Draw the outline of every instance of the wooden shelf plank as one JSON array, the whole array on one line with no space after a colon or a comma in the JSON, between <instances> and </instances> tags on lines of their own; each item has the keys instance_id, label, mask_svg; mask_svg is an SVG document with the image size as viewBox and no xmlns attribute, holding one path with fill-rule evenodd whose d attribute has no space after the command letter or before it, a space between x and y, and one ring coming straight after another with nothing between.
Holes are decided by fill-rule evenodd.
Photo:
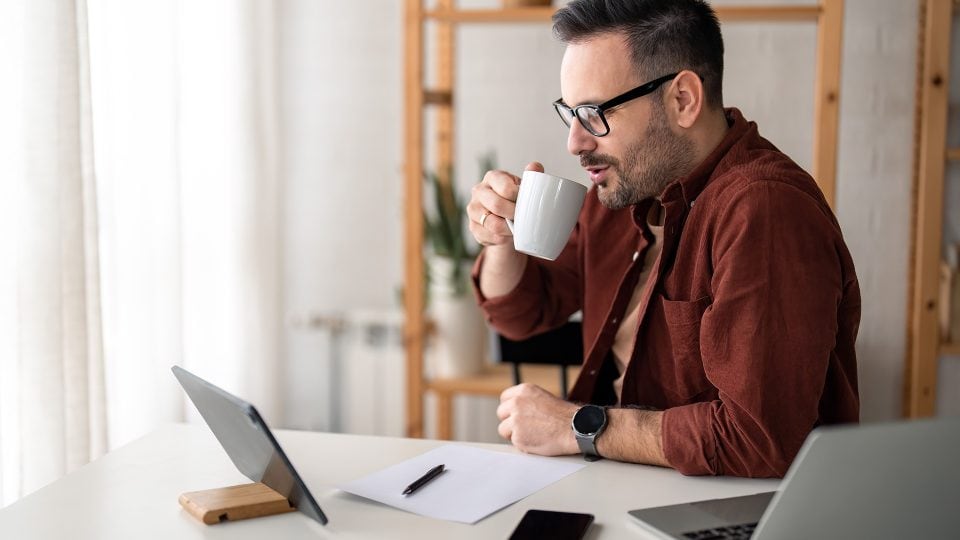
<instances>
[{"instance_id":1,"label":"wooden shelf plank","mask_svg":"<svg viewBox=\"0 0 960 540\"><path fill-rule=\"evenodd\" d=\"M548 22L556 10L551 7L531 7L527 8L484 9L452 10L429 10L424 13L424 18L444 22L469 23L538 22Z\"/></svg>"},{"instance_id":2,"label":"wooden shelf plank","mask_svg":"<svg viewBox=\"0 0 960 540\"><path fill-rule=\"evenodd\" d=\"M524 8L449 10L437 9L424 12L424 19L446 22L468 23L545 22L549 21L556 9L552 7L531 7ZM787 22L805 21L816 22L821 12L821 7L816 5L750 6L715 6L714 8L720 20L726 22L760 21Z\"/></svg>"},{"instance_id":3,"label":"wooden shelf plank","mask_svg":"<svg viewBox=\"0 0 960 540\"><path fill-rule=\"evenodd\" d=\"M742 22L747 21L756 22L760 21L779 22L817 22L822 10L820 5L784 5L782 6L713 6L721 22Z\"/></svg>"},{"instance_id":4,"label":"wooden shelf plank","mask_svg":"<svg viewBox=\"0 0 960 540\"><path fill-rule=\"evenodd\" d=\"M960 148L951 148L946 150L946 154L947 160L956 161L960 160Z\"/></svg>"},{"instance_id":5,"label":"wooden shelf plank","mask_svg":"<svg viewBox=\"0 0 960 540\"><path fill-rule=\"evenodd\" d=\"M424 104L430 105L451 106L453 100L451 91L445 90L424 90L423 99Z\"/></svg>"},{"instance_id":6,"label":"wooden shelf plank","mask_svg":"<svg viewBox=\"0 0 960 540\"><path fill-rule=\"evenodd\" d=\"M815 121L814 128L813 175L831 208L835 208L838 127L843 20L844 0L821 0L821 13L818 21L814 108Z\"/></svg>"},{"instance_id":7,"label":"wooden shelf plank","mask_svg":"<svg viewBox=\"0 0 960 540\"><path fill-rule=\"evenodd\" d=\"M426 389L436 395L436 415L437 427L436 438L443 440L453 439L453 398L457 395L469 395L497 397L507 388L513 385L511 364L500 364L487 366L478 374L466 377L446 379L435 379L426 381ZM520 365L521 380L540 386L555 395L559 395L560 379L559 365ZM581 366L567 366L568 381L575 381Z\"/></svg>"},{"instance_id":8,"label":"wooden shelf plank","mask_svg":"<svg viewBox=\"0 0 960 540\"><path fill-rule=\"evenodd\" d=\"M943 188L948 108L948 77L950 68L951 0L926 0L921 17L919 56L921 61L918 79L918 107L916 179L916 189L914 193L914 238L907 366L905 390L905 415L911 418L931 416L935 413L938 363L937 356L940 349L938 302L939 298L943 205Z\"/></svg>"},{"instance_id":9,"label":"wooden shelf plank","mask_svg":"<svg viewBox=\"0 0 960 540\"><path fill-rule=\"evenodd\" d=\"M951 356L960 356L960 343L941 343L939 351L940 355Z\"/></svg>"},{"instance_id":10,"label":"wooden shelf plank","mask_svg":"<svg viewBox=\"0 0 960 540\"><path fill-rule=\"evenodd\" d=\"M404 342L406 357L406 427L405 432L407 437L421 437L423 433L423 362L425 322L424 311L424 286L422 190L423 158L422 152L423 122L423 103L424 43L421 0L406 0L404 14L405 37L404 50L404 152L405 160L404 205L405 209L404 230Z\"/></svg>"},{"instance_id":11,"label":"wooden shelf plank","mask_svg":"<svg viewBox=\"0 0 960 540\"><path fill-rule=\"evenodd\" d=\"M426 389L439 393L467 394L497 397L505 389L512 385L511 365L507 364L495 364L487 367L476 375L465 377L449 379L433 379L426 382ZM548 365L534 365L521 365L521 377L523 382L529 382L540 386L555 394L559 394L559 387L560 375L558 366ZM574 381L579 371L579 367L568 367L568 381Z\"/></svg>"}]
</instances>

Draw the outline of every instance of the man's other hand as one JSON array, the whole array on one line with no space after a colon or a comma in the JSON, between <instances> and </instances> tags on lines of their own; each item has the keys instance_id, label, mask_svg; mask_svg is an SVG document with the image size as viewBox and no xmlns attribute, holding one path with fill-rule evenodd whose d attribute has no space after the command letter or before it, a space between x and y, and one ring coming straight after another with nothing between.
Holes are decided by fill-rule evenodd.
<instances>
[{"instance_id":1,"label":"man's other hand","mask_svg":"<svg viewBox=\"0 0 960 540\"><path fill-rule=\"evenodd\" d=\"M497 432L523 452L548 456L576 454L579 450L571 426L572 418L578 407L574 404L560 399L538 386L527 383L523 383L506 389L501 395L497 413L500 422Z\"/></svg>"}]
</instances>

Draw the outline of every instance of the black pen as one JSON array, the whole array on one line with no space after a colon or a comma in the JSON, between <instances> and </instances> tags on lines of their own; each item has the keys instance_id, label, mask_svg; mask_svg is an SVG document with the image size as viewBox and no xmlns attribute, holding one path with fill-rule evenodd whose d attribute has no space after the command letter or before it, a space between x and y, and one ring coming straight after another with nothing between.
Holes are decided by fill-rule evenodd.
<instances>
[{"instance_id":1,"label":"black pen","mask_svg":"<svg viewBox=\"0 0 960 540\"><path fill-rule=\"evenodd\" d=\"M413 493L444 472L444 464L440 464L430 469L429 471L406 487L402 493L405 496Z\"/></svg>"}]
</instances>

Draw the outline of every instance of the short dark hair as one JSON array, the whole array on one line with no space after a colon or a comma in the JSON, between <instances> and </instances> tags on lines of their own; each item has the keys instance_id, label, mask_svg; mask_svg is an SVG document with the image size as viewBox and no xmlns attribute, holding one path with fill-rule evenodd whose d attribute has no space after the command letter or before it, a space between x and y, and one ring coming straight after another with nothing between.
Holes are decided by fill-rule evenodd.
<instances>
[{"instance_id":1,"label":"short dark hair","mask_svg":"<svg viewBox=\"0 0 960 540\"><path fill-rule=\"evenodd\" d=\"M713 9L703 0L574 0L553 15L553 32L564 43L578 43L603 34L624 33L631 50L631 58L642 78L654 78L686 69L694 71L703 79L707 104L722 108L723 43L719 22Z\"/></svg>"}]
</instances>

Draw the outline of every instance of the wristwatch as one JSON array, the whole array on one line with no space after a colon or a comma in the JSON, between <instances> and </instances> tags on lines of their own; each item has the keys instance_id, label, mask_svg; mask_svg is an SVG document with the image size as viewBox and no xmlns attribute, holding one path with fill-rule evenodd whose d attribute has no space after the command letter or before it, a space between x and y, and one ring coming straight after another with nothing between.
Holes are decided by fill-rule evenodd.
<instances>
[{"instance_id":1,"label":"wristwatch","mask_svg":"<svg viewBox=\"0 0 960 540\"><path fill-rule=\"evenodd\" d=\"M577 410L572 419L572 426L580 451L584 454L584 458L589 461L595 461L601 459L596 446L596 439L603 431L607 424L606 407L589 404L583 406Z\"/></svg>"}]
</instances>

